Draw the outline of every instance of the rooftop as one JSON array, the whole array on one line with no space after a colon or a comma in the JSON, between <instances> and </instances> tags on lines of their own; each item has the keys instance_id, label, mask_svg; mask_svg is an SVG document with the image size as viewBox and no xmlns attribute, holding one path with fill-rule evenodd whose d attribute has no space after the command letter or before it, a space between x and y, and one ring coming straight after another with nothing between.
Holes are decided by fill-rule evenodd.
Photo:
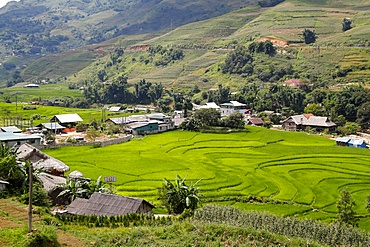
<instances>
[{"instance_id":1,"label":"rooftop","mask_svg":"<svg viewBox=\"0 0 370 247\"><path fill-rule=\"evenodd\" d=\"M59 160L56 159L42 152L38 149L31 145L27 143L22 145L21 145L18 150L17 157L20 159L29 159L33 163L33 167L36 169L41 169L49 171L53 170L57 170L59 172L64 172L69 171L69 167L65 164Z\"/></svg>"},{"instance_id":2,"label":"rooftop","mask_svg":"<svg viewBox=\"0 0 370 247\"><path fill-rule=\"evenodd\" d=\"M17 134L10 132L0 132L0 141L9 141L26 140L32 140L41 139L43 138L39 135L35 134L28 135L30 134L20 134L22 133Z\"/></svg>"},{"instance_id":3,"label":"rooftop","mask_svg":"<svg viewBox=\"0 0 370 247\"><path fill-rule=\"evenodd\" d=\"M64 123L70 123L79 122L83 121L81 117L77 114L62 114L60 115L56 115L52 118L51 122L54 122L56 120L63 124Z\"/></svg>"},{"instance_id":4,"label":"rooftop","mask_svg":"<svg viewBox=\"0 0 370 247\"><path fill-rule=\"evenodd\" d=\"M126 197L118 195L111 194L99 193L95 192L89 199L82 199L78 198L71 203L67 208L68 213L72 214L83 215L94 215L98 216L102 215L109 216L113 216L124 215L132 213L137 213L141 205L144 203L154 209L154 206L142 199L136 198Z\"/></svg>"},{"instance_id":5,"label":"rooftop","mask_svg":"<svg viewBox=\"0 0 370 247\"><path fill-rule=\"evenodd\" d=\"M6 127L1 127L1 130L4 132L19 133L23 132L22 131L22 130L15 126L8 126Z\"/></svg>"}]
</instances>

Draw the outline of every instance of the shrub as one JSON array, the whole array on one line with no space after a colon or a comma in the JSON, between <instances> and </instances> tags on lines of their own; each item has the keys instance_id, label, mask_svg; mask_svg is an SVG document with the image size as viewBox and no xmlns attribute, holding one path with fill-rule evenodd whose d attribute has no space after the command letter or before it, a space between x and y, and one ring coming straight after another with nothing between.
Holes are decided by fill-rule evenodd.
<instances>
[{"instance_id":1,"label":"shrub","mask_svg":"<svg viewBox=\"0 0 370 247\"><path fill-rule=\"evenodd\" d=\"M44 227L46 226L42 227L41 226L41 230L36 230L31 233L28 238L24 244L24 246L35 247L44 247L42 246L49 247L54 247L60 246L57 240L57 235L54 229L50 227Z\"/></svg>"}]
</instances>

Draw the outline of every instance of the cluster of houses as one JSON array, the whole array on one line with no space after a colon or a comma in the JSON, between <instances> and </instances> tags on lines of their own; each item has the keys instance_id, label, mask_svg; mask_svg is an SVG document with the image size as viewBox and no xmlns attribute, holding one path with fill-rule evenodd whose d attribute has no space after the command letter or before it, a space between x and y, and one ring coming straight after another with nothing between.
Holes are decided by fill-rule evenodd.
<instances>
[{"instance_id":1,"label":"cluster of houses","mask_svg":"<svg viewBox=\"0 0 370 247\"><path fill-rule=\"evenodd\" d=\"M25 132L15 126L4 127L0 128L0 142L6 143L9 146L18 146L27 143L37 146L43 145L43 134L41 133L48 132L54 134L58 134L74 132L76 126L79 122L83 122L83 119L77 114L60 114L52 117L49 122L40 124L30 128ZM153 113L155 114L137 115L133 115L125 117L110 118L105 121L106 123L123 126L125 132L136 135L153 134L175 129L181 123L182 118L174 118L171 116L166 115L162 113Z\"/></svg>"},{"instance_id":2,"label":"cluster of houses","mask_svg":"<svg viewBox=\"0 0 370 247\"><path fill-rule=\"evenodd\" d=\"M26 133L22 133L20 129L14 126L4 127L0 128L0 141L12 146L27 143L35 145L43 145L43 137L42 133L46 131L55 134L67 133L75 131L75 126L84 120L77 114L60 114L52 117L49 122L40 124L31 128L28 128ZM185 120L181 111L175 111L174 115L168 115L161 113L155 113L140 115L133 115L121 117L116 117L108 118L105 123L121 126L127 134L140 135L160 133L178 128L180 124ZM302 131L313 130L317 132L335 132L337 127L335 123L331 122L327 117L319 116L315 116L311 114L292 115L281 122L281 129L289 131ZM193 104L193 110L206 109L214 109L220 112L222 117L226 117L236 112L241 113L245 116L245 124L253 126L264 126L264 120L252 114L251 110L247 108L247 105L236 101L231 101L218 105L214 102L209 102L203 105L197 105ZM107 110L114 112L130 112L130 108L124 110L120 107L112 107Z\"/></svg>"},{"instance_id":3,"label":"cluster of houses","mask_svg":"<svg viewBox=\"0 0 370 247\"><path fill-rule=\"evenodd\" d=\"M129 133L135 135L153 134L168 131L174 129L178 126L179 122L175 122L172 116L167 115L162 113L152 113L154 114L138 115L133 115L125 117L111 118L108 119L104 122L112 124L124 126L125 130Z\"/></svg>"},{"instance_id":4,"label":"cluster of houses","mask_svg":"<svg viewBox=\"0 0 370 247\"><path fill-rule=\"evenodd\" d=\"M352 139L348 137L340 137L335 139L337 145L340 146L346 146L360 148L368 148L368 147L365 141L360 139Z\"/></svg>"},{"instance_id":5,"label":"cluster of houses","mask_svg":"<svg viewBox=\"0 0 370 247\"><path fill-rule=\"evenodd\" d=\"M23 144L28 143L37 146L43 145L43 132L48 131L52 133L59 134L63 132L61 131L67 132L72 130L76 126L78 122L83 122L82 118L77 114L62 114L60 115L56 115L51 118L50 122L46 123L42 123L38 125L33 127L27 128L26 132L21 132L23 131L15 126L2 127L0 134L0 141L10 146L19 146Z\"/></svg>"},{"instance_id":6,"label":"cluster of houses","mask_svg":"<svg viewBox=\"0 0 370 247\"><path fill-rule=\"evenodd\" d=\"M335 123L331 122L327 117L317 116L312 115L314 114L303 114L299 115L294 115L287 118L281 122L281 128L285 130L291 131L295 131L306 130L309 128L313 129L318 132L326 131L329 132L335 132L337 127ZM206 103L205 105L199 106L195 105L193 110L202 109L215 109L221 112L221 116L229 116L230 114L238 112L244 114L246 124L254 126L262 126L264 123L263 119L254 116L248 108L246 104L241 103L237 101L231 101L218 105L213 102Z\"/></svg>"},{"instance_id":7,"label":"cluster of houses","mask_svg":"<svg viewBox=\"0 0 370 247\"><path fill-rule=\"evenodd\" d=\"M261 118L256 117L252 115L250 110L248 109L246 104L238 102L239 101L231 101L218 105L214 102L209 102L203 105L199 105L193 104L193 110L206 109L214 109L218 111L220 111L222 117L227 117L234 113L240 113L244 115L245 117L245 122L247 125L256 126L263 126L264 122Z\"/></svg>"}]
</instances>

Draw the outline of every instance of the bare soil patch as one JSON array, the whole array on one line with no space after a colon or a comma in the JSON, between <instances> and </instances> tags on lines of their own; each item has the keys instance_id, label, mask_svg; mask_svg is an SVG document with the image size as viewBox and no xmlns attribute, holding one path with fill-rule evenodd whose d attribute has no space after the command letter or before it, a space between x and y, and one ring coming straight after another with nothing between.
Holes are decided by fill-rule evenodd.
<instances>
[{"instance_id":1,"label":"bare soil patch","mask_svg":"<svg viewBox=\"0 0 370 247\"><path fill-rule=\"evenodd\" d=\"M60 230L57 230L58 241L61 247L72 247L76 246L83 247L87 247L81 239L75 236L71 233Z\"/></svg>"},{"instance_id":2,"label":"bare soil patch","mask_svg":"<svg viewBox=\"0 0 370 247\"><path fill-rule=\"evenodd\" d=\"M257 40L260 42L264 42L268 40L272 42L273 44L273 45L277 46L284 47L289 45L289 42L281 39L269 37L262 37Z\"/></svg>"}]
</instances>

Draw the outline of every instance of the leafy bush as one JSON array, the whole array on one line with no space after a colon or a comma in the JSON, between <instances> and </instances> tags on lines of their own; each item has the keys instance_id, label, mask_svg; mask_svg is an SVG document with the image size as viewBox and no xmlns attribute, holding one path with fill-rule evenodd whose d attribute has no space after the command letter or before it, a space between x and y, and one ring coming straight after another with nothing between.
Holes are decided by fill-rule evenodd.
<instances>
[{"instance_id":1,"label":"leafy bush","mask_svg":"<svg viewBox=\"0 0 370 247\"><path fill-rule=\"evenodd\" d=\"M43 226L40 230L36 230L31 233L26 241L25 240L24 246L31 247L54 247L60 246L57 239L57 235L54 229L50 227Z\"/></svg>"}]
</instances>

